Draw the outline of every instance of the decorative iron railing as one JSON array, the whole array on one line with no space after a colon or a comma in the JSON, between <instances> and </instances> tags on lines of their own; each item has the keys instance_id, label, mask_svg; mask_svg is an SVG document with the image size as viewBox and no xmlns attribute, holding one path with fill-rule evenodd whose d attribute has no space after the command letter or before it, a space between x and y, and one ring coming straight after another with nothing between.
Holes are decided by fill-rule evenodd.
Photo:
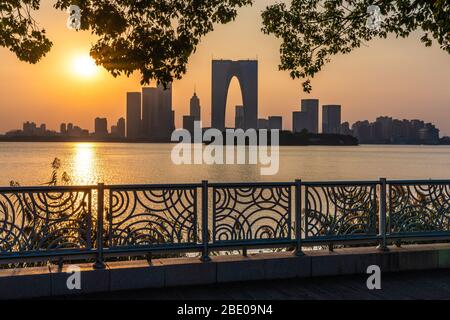
<instances>
[{"instance_id":1,"label":"decorative iron railing","mask_svg":"<svg viewBox=\"0 0 450 320\"><path fill-rule=\"evenodd\" d=\"M389 183L389 210L388 231L390 235L402 237L412 237L441 234L445 237L450 231L450 185L448 181L393 181Z\"/></svg>"},{"instance_id":2,"label":"decorative iron railing","mask_svg":"<svg viewBox=\"0 0 450 320\"><path fill-rule=\"evenodd\" d=\"M93 239L92 232L93 227L92 212L92 187L54 187L50 188L30 187L28 188L0 188L0 259L21 256L31 257L64 255L69 254L83 254L89 252L92 248Z\"/></svg>"},{"instance_id":3,"label":"decorative iron railing","mask_svg":"<svg viewBox=\"0 0 450 320\"><path fill-rule=\"evenodd\" d=\"M305 241L312 240L342 240L356 238L372 238L376 237L379 231L378 226L378 203L377 188L378 182L341 182L339 183L305 183L305 228L304 235Z\"/></svg>"},{"instance_id":4,"label":"decorative iron railing","mask_svg":"<svg viewBox=\"0 0 450 320\"><path fill-rule=\"evenodd\" d=\"M197 191L198 185L174 185L170 186L109 186L109 204L107 220L108 224L108 239L107 246L112 249L130 247L146 250L161 247L179 247L183 245L194 245L198 244L197 203Z\"/></svg>"},{"instance_id":5,"label":"decorative iron railing","mask_svg":"<svg viewBox=\"0 0 450 320\"><path fill-rule=\"evenodd\" d=\"M284 242L292 240L292 212L291 189L293 184L287 184L277 183L273 184L212 184L213 202L213 229L212 243L222 245L238 243L279 242Z\"/></svg>"},{"instance_id":6,"label":"decorative iron railing","mask_svg":"<svg viewBox=\"0 0 450 320\"><path fill-rule=\"evenodd\" d=\"M79 259L96 258L96 267L101 268L105 259L109 257L140 255L155 252L201 252L203 261L209 260L210 251L236 249L285 247L295 248L297 254L301 254L304 246L347 244L363 244L378 243L383 250L389 242L410 241L450 241L450 180L408 181L380 181L334 182L303 182L299 180L286 183L213 183L166 185L143 185L68 187L22 187L0 188L0 264L32 260Z\"/></svg>"}]
</instances>

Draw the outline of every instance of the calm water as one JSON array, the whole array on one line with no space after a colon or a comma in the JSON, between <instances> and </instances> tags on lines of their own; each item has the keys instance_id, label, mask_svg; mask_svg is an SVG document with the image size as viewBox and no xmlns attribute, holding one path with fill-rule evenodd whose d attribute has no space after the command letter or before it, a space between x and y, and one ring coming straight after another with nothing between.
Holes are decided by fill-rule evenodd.
<instances>
[{"instance_id":1,"label":"calm water","mask_svg":"<svg viewBox=\"0 0 450 320\"><path fill-rule=\"evenodd\" d=\"M0 186L6 186L12 179L23 185L42 184L49 180L51 169L50 163L56 156L62 160L61 172L66 171L72 178L74 184L93 184L100 182L112 184L201 182L201 180L238 182L243 181L291 181L297 178L304 180L359 180L376 179L383 177L394 179L407 179L450 178L450 146L369 146L347 147L280 147L280 169L276 176L261 176L259 167L255 165L173 165L170 155L173 144L121 144L99 143L0 143Z\"/></svg>"}]
</instances>

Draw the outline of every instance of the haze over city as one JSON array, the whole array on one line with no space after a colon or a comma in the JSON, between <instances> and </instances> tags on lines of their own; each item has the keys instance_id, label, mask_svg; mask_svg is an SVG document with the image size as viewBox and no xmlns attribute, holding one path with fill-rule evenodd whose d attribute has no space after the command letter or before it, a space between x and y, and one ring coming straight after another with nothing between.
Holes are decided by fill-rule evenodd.
<instances>
[{"instance_id":1,"label":"haze over city","mask_svg":"<svg viewBox=\"0 0 450 320\"><path fill-rule=\"evenodd\" d=\"M311 94L305 94L301 88L301 81L293 81L287 72L278 72L279 54L279 42L275 38L265 35L260 31L261 25L260 10L274 1L262 0L250 7L241 9L235 22L219 26L211 33L204 37L196 52L190 59L187 73L182 80L173 83L173 104L176 116L176 127L182 127L182 115L189 113L189 100L195 88L202 104L202 118L205 125L210 125L211 99L211 59L259 59L259 117L276 114L290 120L292 111L300 109L300 99L319 98L321 104L341 103L343 120L353 122L363 119L373 120L380 115L411 119L417 118L437 124L443 135L450 135L450 122L448 118L450 95L448 88L450 81L450 63L445 53L436 46L428 49L421 43L417 32L407 39L375 40L347 55L335 57L312 82L313 90ZM15 55L4 48L0 49L1 72L0 77L0 133L19 127L27 120L46 123L49 128L57 129L61 122L73 122L92 131L95 117L106 117L113 121L124 116L126 103L124 91L140 91L140 76L136 74L129 78L125 77L114 78L105 71L92 65L88 57L90 45L95 38L87 32L77 32L66 29L67 13L54 10L49 3L44 3L36 18L46 30L54 45L50 53L37 66L18 61ZM227 125L234 125L234 106L243 104L237 80L233 78L227 103ZM284 121L284 127L290 129L292 121Z\"/></svg>"}]
</instances>

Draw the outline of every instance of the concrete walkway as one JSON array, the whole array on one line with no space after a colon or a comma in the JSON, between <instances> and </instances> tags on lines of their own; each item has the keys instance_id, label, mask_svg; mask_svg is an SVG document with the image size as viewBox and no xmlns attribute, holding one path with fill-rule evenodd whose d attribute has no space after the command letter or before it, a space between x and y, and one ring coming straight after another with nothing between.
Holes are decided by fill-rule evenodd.
<instances>
[{"instance_id":1,"label":"concrete walkway","mask_svg":"<svg viewBox=\"0 0 450 320\"><path fill-rule=\"evenodd\" d=\"M441 270L389 273L382 275L382 290L368 290L366 286L367 275L336 276L302 279L260 281L213 285L140 290L134 291L113 292L78 296L62 297L62 299L138 299L161 300L188 300L192 299L207 300L221 299L232 300L237 299L241 300L266 299L282 300L303 299L309 300L332 299L375 299L379 300L388 299L445 299L450 300L450 270Z\"/></svg>"}]
</instances>

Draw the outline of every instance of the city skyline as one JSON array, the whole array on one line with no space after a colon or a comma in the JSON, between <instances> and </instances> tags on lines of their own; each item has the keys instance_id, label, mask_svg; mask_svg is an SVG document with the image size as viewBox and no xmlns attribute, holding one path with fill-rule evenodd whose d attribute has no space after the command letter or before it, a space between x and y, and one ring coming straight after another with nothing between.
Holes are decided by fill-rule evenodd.
<instances>
[{"instance_id":1,"label":"city skyline","mask_svg":"<svg viewBox=\"0 0 450 320\"><path fill-rule=\"evenodd\" d=\"M279 41L261 34L259 10L272 1L263 0L248 8L240 9L236 22L219 26L202 40L195 55L190 58L187 73L183 79L174 82L174 106L177 128L182 126L182 114L189 114L189 100L195 85L197 93L202 98L202 117L209 126L211 105L211 70L210 63L211 57L237 59L258 57L260 62L259 91L259 117L266 117L272 114L278 114L289 120L292 110L300 99L319 97L324 104L331 104L337 101L344 106L343 117L351 123L363 119L375 120L379 115L387 115L398 118L420 119L437 124L443 135L450 135L450 122L447 115L450 104L450 95L447 89L450 79L450 64L445 53L435 47L425 49L416 32L407 39L374 40L348 55L333 57L331 62L313 82L313 91L309 96L301 91L301 82L291 80L286 72L278 72L279 54ZM138 73L129 78L124 77L114 78L103 70L87 74L76 68L88 64L84 58L94 37L85 32L70 31L65 27L67 13L55 11L49 4L42 4L42 10L36 14L55 44L51 52L38 65L31 65L18 61L14 54L3 48L0 49L2 72L0 76L0 119L0 132L4 133L12 128L20 126L26 116L38 122L46 122L49 127L57 128L60 122L67 118L85 128L93 129L92 119L99 115L109 118L116 119L125 114L126 100L121 93L138 91L140 87ZM237 80L233 78L231 84L227 105L226 124L234 122L234 106L243 104ZM291 121L283 121L284 128L291 129Z\"/></svg>"}]
</instances>

